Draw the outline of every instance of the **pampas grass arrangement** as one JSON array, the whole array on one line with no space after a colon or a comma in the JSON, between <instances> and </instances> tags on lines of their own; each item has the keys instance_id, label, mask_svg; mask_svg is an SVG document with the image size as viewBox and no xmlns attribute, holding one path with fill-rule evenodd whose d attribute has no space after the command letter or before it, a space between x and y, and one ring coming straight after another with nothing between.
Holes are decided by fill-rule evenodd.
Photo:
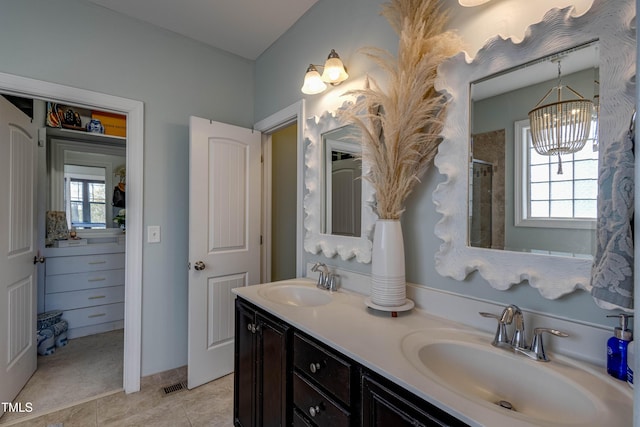
<instances>
[{"instance_id":1,"label":"pampas grass arrangement","mask_svg":"<svg viewBox=\"0 0 640 427\"><path fill-rule=\"evenodd\" d=\"M376 193L376 211L380 219L399 219L404 210L405 201L434 158L439 144L445 109L445 97L434 89L438 65L461 49L460 39L453 33L444 30L449 16L443 11L439 0L391 0L383 4L382 14L399 35L397 60L390 52L376 48L365 48L364 53L381 67L388 77L388 87L383 91L371 78L371 84L361 90L354 90L347 93L357 97L357 101L345 112L347 121L355 124L362 132L362 159L372 167L365 178L370 181Z\"/></svg>"}]
</instances>

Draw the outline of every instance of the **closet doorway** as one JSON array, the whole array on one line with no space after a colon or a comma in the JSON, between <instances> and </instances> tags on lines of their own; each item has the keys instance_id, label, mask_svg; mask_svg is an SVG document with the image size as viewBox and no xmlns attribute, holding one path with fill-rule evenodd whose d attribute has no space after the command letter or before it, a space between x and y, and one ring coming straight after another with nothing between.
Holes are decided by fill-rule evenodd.
<instances>
[{"instance_id":1,"label":"closet doorway","mask_svg":"<svg viewBox=\"0 0 640 427\"><path fill-rule=\"evenodd\" d=\"M120 328L119 336L114 339L120 343L119 358L123 360L121 377L116 380L126 392L134 392L140 389L141 333L141 322L142 230L142 207L143 193L142 189L143 165L143 106L140 102L70 87L0 73L0 93L25 98L33 98L42 101L57 100L68 105L78 105L86 108L121 113L127 115L127 133L126 166L128 172L128 191L136 196L127 198L127 231L124 240L126 249L125 298L127 302L124 315L124 332ZM1 417L0 424L11 421L5 417ZM39 227L44 227L44 221L38 221ZM94 349L99 346L94 343L88 345ZM67 397L65 405L73 403ZM32 411L38 411L36 402ZM35 312L32 320L35 328Z\"/></svg>"},{"instance_id":2,"label":"closet doorway","mask_svg":"<svg viewBox=\"0 0 640 427\"><path fill-rule=\"evenodd\" d=\"M110 136L114 127L102 133L89 133L81 125L89 123L94 111L71 105L3 94L3 110L22 117L25 122L31 122L27 131L37 139L37 249L42 261L37 266L37 369L12 401L20 407L30 404L31 412L9 411L0 420L0 424L14 421L28 414L39 414L122 389L123 372L125 260L125 237L117 221L126 215L124 198L126 187L126 137L121 129L118 136ZM44 316L58 312L60 320L44 320ZM52 226L56 219L63 228L63 232Z\"/></svg>"}]
</instances>

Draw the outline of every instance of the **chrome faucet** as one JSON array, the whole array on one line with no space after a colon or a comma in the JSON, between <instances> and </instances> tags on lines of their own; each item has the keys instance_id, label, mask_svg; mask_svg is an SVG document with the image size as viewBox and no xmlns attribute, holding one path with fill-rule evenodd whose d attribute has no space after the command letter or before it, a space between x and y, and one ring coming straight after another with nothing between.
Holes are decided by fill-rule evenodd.
<instances>
[{"instance_id":1,"label":"chrome faucet","mask_svg":"<svg viewBox=\"0 0 640 427\"><path fill-rule=\"evenodd\" d=\"M337 279L338 275L330 272L328 268L324 263L320 262L316 262L311 269L312 272L319 272L317 284L317 288L325 289L331 291L337 291Z\"/></svg>"},{"instance_id":2,"label":"chrome faucet","mask_svg":"<svg viewBox=\"0 0 640 427\"><path fill-rule=\"evenodd\" d=\"M535 360L547 362L549 360L545 353L543 345L542 334L546 332L559 337L567 337L568 334L554 329L546 328L534 328L534 335L530 348L527 344L525 329L524 318L521 310L516 305L510 305L505 308L500 316L490 313L480 312L480 316L498 319L498 325L494 339L492 343L493 346L511 349L516 352L523 354ZM507 325L511 325L514 322L514 330L512 338L508 338Z\"/></svg>"},{"instance_id":3,"label":"chrome faucet","mask_svg":"<svg viewBox=\"0 0 640 427\"><path fill-rule=\"evenodd\" d=\"M480 316L498 319L498 325L492 345L498 347L517 347L526 348L526 343L524 321L521 309L515 305L510 305L505 308L500 316L490 313L480 312ZM507 325L511 325L514 321L515 319L515 324L513 337L510 340L507 330Z\"/></svg>"}]
</instances>

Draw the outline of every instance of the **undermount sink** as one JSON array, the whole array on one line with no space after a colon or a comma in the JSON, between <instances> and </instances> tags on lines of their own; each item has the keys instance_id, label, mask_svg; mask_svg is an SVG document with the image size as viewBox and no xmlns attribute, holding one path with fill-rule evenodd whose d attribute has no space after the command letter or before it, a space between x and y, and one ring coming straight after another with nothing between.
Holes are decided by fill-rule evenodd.
<instances>
[{"instance_id":1,"label":"undermount sink","mask_svg":"<svg viewBox=\"0 0 640 427\"><path fill-rule=\"evenodd\" d=\"M408 360L418 371L457 394L508 416L536 425L575 425L586 426L609 425L629 425L633 412L633 396L624 383L614 380L579 362L567 363L565 358L557 361L558 355L549 363L538 362L507 350L492 347L488 336L449 329L425 332L420 331L409 334L402 340L402 352Z\"/></svg>"},{"instance_id":2,"label":"undermount sink","mask_svg":"<svg viewBox=\"0 0 640 427\"><path fill-rule=\"evenodd\" d=\"M299 307L313 307L325 305L331 302L337 294L316 287L314 282L308 280L294 279L285 281L272 283L267 285L258 292L259 295L266 299L280 304Z\"/></svg>"}]
</instances>

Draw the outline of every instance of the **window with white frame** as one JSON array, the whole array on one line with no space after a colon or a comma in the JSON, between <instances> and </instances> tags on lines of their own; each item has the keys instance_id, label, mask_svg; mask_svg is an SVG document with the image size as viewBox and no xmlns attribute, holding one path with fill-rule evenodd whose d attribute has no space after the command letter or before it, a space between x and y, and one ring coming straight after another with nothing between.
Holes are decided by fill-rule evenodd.
<instances>
[{"instance_id":1,"label":"window with white frame","mask_svg":"<svg viewBox=\"0 0 640 427\"><path fill-rule=\"evenodd\" d=\"M533 147L530 132L529 120L515 121L515 186L514 190L516 197L515 210L515 226L555 228L594 228L597 215L598 152L594 148L597 144L591 144L595 139L595 133L582 150L578 152L561 156L563 174L558 174L558 156L546 156L538 154Z\"/></svg>"}]
</instances>

